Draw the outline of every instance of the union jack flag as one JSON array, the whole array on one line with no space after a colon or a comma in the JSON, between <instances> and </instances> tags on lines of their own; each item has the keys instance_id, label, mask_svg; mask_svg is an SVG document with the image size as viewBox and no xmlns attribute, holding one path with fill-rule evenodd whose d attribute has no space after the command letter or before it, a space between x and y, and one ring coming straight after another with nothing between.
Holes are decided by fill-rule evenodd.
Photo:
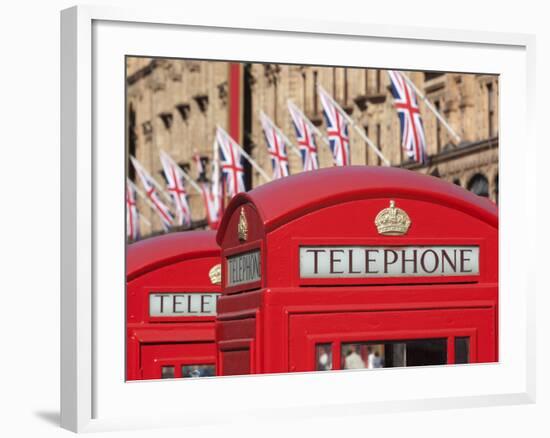
<instances>
[{"instance_id":1,"label":"union jack flag","mask_svg":"<svg viewBox=\"0 0 550 438\"><path fill-rule=\"evenodd\" d=\"M331 151L333 155L334 163L337 166L351 165L350 152L350 147L347 121L343 111L332 99L325 90L319 87L319 92L326 124L327 126L327 134Z\"/></svg>"},{"instance_id":2,"label":"union jack flag","mask_svg":"<svg viewBox=\"0 0 550 438\"><path fill-rule=\"evenodd\" d=\"M310 121L306 119L304 115L290 102L288 102L288 108L292 119L293 125L295 129L296 137L302 158L303 166L303 170L306 171L318 169L317 145L313 129Z\"/></svg>"},{"instance_id":3,"label":"union jack flag","mask_svg":"<svg viewBox=\"0 0 550 438\"><path fill-rule=\"evenodd\" d=\"M126 187L126 208L127 230L127 237L134 241L139 239L140 235L139 224L139 213L137 209L136 198L136 192L134 187L132 183L128 179Z\"/></svg>"},{"instance_id":4,"label":"union jack flag","mask_svg":"<svg viewBox=\"0 0 550 438\"><path fill-rule=\"evenodd\" d=\"M191 223L191 214L187 199L187 194L184 183L184 179L181 168L163 151L160 151L160 157L164 174L167 181L167 190L171 197L177 214L176 217L176 221L177 225L185 225L189 226Z\"/></svg>"},{"instance_id":5,"label":"union jack flag","mask_svg":"<svg viewBox=\"0 0 550 438\"><path fill-rule=\"evenodd\" d=\"M284 137L271 120L262 112L260 115L261 122L265 136L268 149L272 163L273 173L273 178L276 179L284 177L289 175L289 169L287 151L287 146Z\"/></svg>"},{"instance_id":6,"label":"union jack flag","mask_svg":"<svg viewBox=\"0 0 550 438\"><path fill-rule=\"evenodd\" d=\"M214 193L213 186L201 181L200 186L201 192L205 207L206 211L206 215L207 221L210 227L214 228L220 218L219 197Z\"/></svg>"},{"instance_id":7,"label":"union jack flag","mask_svg":"<svg viewBox=\"0 0 550 438\"><path fill-rule=\"evenodd\" d=\"M244 177L243 157L241 153L241 148L222 128L218 127L216 138L219 147L221 168L229 196L233 196L240 192L245 192Z\"/></svg>"},{"instance_id":8,"label":"union jack flag","mask_svg":"<svg viewBox=\"0 0 550 438\"><path fill-rule=\"evenodd\" d=\"M399 71L388 70L391 82L391 90L394 100L394 105L397 111L400 120L402 147L408 157L418 162L425 164L427 159L426 147L426 143L422 121L415 93L411 86L407 82Z\"/></svg>"},{"instance_id":9,"label":"union jack flag","mask_svg":"<svg viewBox=\"0 0 550 438\"><path fill-rule=\"evenodd\" d=\"M146 192L146 196L150 201L155 211L159 216L164 230L168 231L171 227L173 223L173 216L169 209L162 201L156 189L154 180L135 158L130 157L135 169Z\"/></svg>"}]
</instances>

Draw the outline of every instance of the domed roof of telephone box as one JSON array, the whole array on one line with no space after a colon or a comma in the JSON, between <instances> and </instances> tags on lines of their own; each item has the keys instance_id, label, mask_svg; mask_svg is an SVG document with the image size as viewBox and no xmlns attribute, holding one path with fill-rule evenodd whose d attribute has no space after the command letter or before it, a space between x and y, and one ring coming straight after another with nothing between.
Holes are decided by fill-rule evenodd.
<instances>
[{"instance_id":1,"label":"domed roof of telephone box","mask_svg":"<svg viewBox=\"0 0 550 438\"><path fill-rule=\"evenodd\" d=\"M176 232L148 238L128 245L127 250L127 268L126 273L128 281L153 270L165 266L187 259L220 255L220 249L215 240L216 232L208 230L206 231L192 231Z\"/></svg>"},{"instance_id":2,"label":"domed roof of telephone box","mask_svg":"<svg viewBox=\"0 0 550 438\"><path fill-rule=\"evenodd\" d=\"M248 192L236 195L228 205L217 233L217 241L221 244L231 213L241 205L247 203L252 203L262 219L265 231L268 232L296 218L318 209L345 202L361 199L388 197L416 199L445 205L475 217L494 227L498 227L498 208L492 201L474 194L456 185L438 178L399 168L371 166L347 166L327 168L305 172L276 180L258 187Z\"/></svg>"}]
</instances>

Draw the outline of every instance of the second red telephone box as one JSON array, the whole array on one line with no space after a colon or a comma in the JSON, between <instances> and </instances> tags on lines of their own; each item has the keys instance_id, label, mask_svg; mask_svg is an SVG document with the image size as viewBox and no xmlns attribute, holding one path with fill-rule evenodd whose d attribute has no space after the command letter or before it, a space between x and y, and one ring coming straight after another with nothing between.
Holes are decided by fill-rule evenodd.
<instances>
[{"instance_id":1,"label":"second red telephone box","mask_svg":"<svg viewBox=\"0 0 550 438\"><path fill-rule=\"evenodd\" d=\"M220 375L428 365L498 361L498 208L489 201L439 179L395 168L349 166L304 173L276 181L235 197L227 208L217 235L222 251L223 296L219 299L217 326L218 371Z\"/></svg>"},{"instance_id":2,"label":"second red telephone box","mask_svg":"<svg viewBox=\"0 0 550 438\"><path fill-rule=\"evenodd\" d=\"M194 231L169 234L151 238L129 245L127 252L127 380L212 376L216 375L215 330L215 318L220 286L219 248L215 241L215 233L211 231Z\"/></svg>"}]
</instances>

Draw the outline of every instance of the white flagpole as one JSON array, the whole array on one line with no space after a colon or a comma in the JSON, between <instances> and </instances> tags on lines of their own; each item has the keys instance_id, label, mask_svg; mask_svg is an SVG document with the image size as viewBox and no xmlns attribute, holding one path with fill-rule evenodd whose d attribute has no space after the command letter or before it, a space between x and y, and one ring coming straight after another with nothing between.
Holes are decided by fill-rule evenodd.
<instances>
[{"instance_id":1,"label":"white flagpole","mask_svg":"<svg viewBox=\"0 0 550 438\"><path fill-rule=\"evenodd\" d=\"M166 193L161 185L157 182L153 176L153 175L149 174L137 159L136 159L132 156L130 156L130 158L134 166L134 167L138 167L144 172L149 175L152 182L155 186L159 192L165 199L167 201L171 203L172 199L170 195Z\"/></svg>"},{"instance_id":2,"label":"white flagpole","mask_svg":"<svg viewBox=\"0 0 550 438\"><path fill-rule=\"evenodd\" d=\"M221 188L219 186L221 178L219 164L219 152L217 143L216 138L214 138L213 145L213 151L212 170L211 168L212 173L211 175L212 191L214 191L214 187L216 187L216 193L218 196ZM214 176L214 172L216 173Z\"/></svg>"},{"instance_id":3,"label":"white flagpole","mask_svg":"<svg viewBox=\"0 0 550 438\"><path fill-rule=\"evenodd\" d=\"M386 166L390 166L390 163L385 157L374 143L368 138L364 132L356 123L338 104L319 84L318 88L331 102L340 112L346 119L355 129L362 139L372 148L379 158L383 161Z\"/></svg>"},{"instance_id":4,"label":"white flagpole","mask_svg":"<svg viewBox=\"0 0 550 438\"><path fill-rule=\"evenodd\" d=\"M401 71L401 74L405 80L415 91L424 102L426 105L443 125L454 138L459 145L462 141L461 137L452 129L452 128L449 124L431 103L427 97L418 89L414 83L408 76L408 75Z\"/></svg>"},{"instance_id":5,"label":"white flagpole","mask_svg":"<svg viewBox=\"0 0 550 438\"><path fill-rule=\"evenodd\" d=\"M214 139L213 146L213 162L218 162L219 158L219 154L218 147L216 139Z\"/></svg>"},{"instance_id":6,"label":"white flagpole","mask_svg":"<svg viewBox=\"0 0 550 438\"><path fill-rule=\"evenodd\" d=\"M181 174L190 184L199 194L203 194L200 188L196 182L174 161L168 153L167 153L163 150L159 148L160 153L164 155L170 162Z\"/></svg>"},{"instance_id":7,"label":"white flagpole","mask_svg":"<svg viewBox=\"0 0 550 438\"><path fill-rule=\"evenodd\" d=\"M260 174L268 183L272 180L263 169L259 166L255 160L251 158L249 154L235 141L233 140L225 130L218 125L217 128L219 130L226 136L232 140L239 149L242 154L247 160Z\"/></svg>"},{"instance_id":8,"label":"white flagpole","mask_svg":"<svg viewBox=\"0 0 550 438\"><path fill-rule=\"evenodd\" d=\"M283 139L291 148L294 153L301 158L301 154L299 150L288 138L272 121L261 109L260 112L260 117L265 119Z\"/></svg>"},{"instance_id":9,"label":"white flagpole","mask_svg":"<svg viewBox=\"0 0 550 438\"><path fill-rule=\"evenodd\" d=\"M155 214L159 214L157 209L146 195L130 180L126 181L136 192L147 204L153 211ZM147 221L150 227L150 225L151 225L149 221Z\"/></svg>"},{"instance_id":10,"label":"white flagpole","mask_svg":"<svg viewBox=\"0 0 550 438\"><path fill-rule=\"evenodd\" d=\"M223 194L223 187L220 187L223 183L221 175L219 159L219 153L216 135L213 142L213 159L211 173L211 186L210 190L212 195L214 195L215 205L217 217L221 215L219 214L223 211L225 200Z\"/></svg>"},{"instance_id":11,"label":"white flagpole","mask_svg":"<svg viewBox=\"0 0 550 438\"><path fill-rule=\"evenodd\" d=\"M314 132L317 136L321 138L327 146L330 144L328 138L313 124L297 106L290 100L287 100L287 105L292 107L296 112L298 112Z\"/></svg>"}]
</instances>

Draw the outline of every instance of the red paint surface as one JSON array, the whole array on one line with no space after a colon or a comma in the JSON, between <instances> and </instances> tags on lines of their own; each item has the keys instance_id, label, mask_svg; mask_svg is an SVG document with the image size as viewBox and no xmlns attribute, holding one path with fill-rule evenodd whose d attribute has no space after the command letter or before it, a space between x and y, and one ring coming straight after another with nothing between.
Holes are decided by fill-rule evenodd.
<instances>
[{"instance_id":1,"label":"red paint surface","mask_svg":"<svg viewBox=\"0 0 550 438\"><path fill-rule=\"evenodd\" d=\"M211 268L220 262L219 256L220 250L215 241L214 231L195 231L191 232L172 233L148 239L129 245L127 251L127 380L160 378L161 365L174 365L176 370L176 377L180 377L181 365L200 364L216 364L215 346L215 317L209 316L149 317L149 294L163 292L206 293L220 293L220 286L212 285L208 274Z\"/></svg>"},{"instance_id":2,"label":"red paint surface","mask_svg":"<svg viewBox=\"0 0 550 438\"><path fill-rule=\"evenodd\" d=\"M435 178L400 169L361 166L324 169L281 179L235 197L229 205L217 233L217 240L222 248L222 282L225 282L225 261L227 256L257 248L261 249L262 279L258 282L225 290L218 303L217 337L220 374L266 373L313 370L315 342L331 342L335 351L346 342L445 337L448 344L447 363L454 362L454 336L470 336L470 362L492 362L498 359L498 210L494 204L454 185ZM319 279L299 279L298 247L302 245L368 245L393 246L422 245L480 245L480 275L459 277ZM378 213L389 206L390 199L395 200L396 206L406 211L413 223L405 236L380 236L373 221ZM241 207L246 210L250 238L244 243L239 242L237 230Z\"/></svg>"},{"instance_id":3,"label":"red paint surface","mask_svg":"<svg viewBox=\"0 0 550 438\"><path fill-rule=\"evenodd\" d=\"M240 144L242 144L241 132L242 108L242 65L239 63L229 63L229 109L228 132L232 138L236 140Z\"/></svg>"}]
</instances>

